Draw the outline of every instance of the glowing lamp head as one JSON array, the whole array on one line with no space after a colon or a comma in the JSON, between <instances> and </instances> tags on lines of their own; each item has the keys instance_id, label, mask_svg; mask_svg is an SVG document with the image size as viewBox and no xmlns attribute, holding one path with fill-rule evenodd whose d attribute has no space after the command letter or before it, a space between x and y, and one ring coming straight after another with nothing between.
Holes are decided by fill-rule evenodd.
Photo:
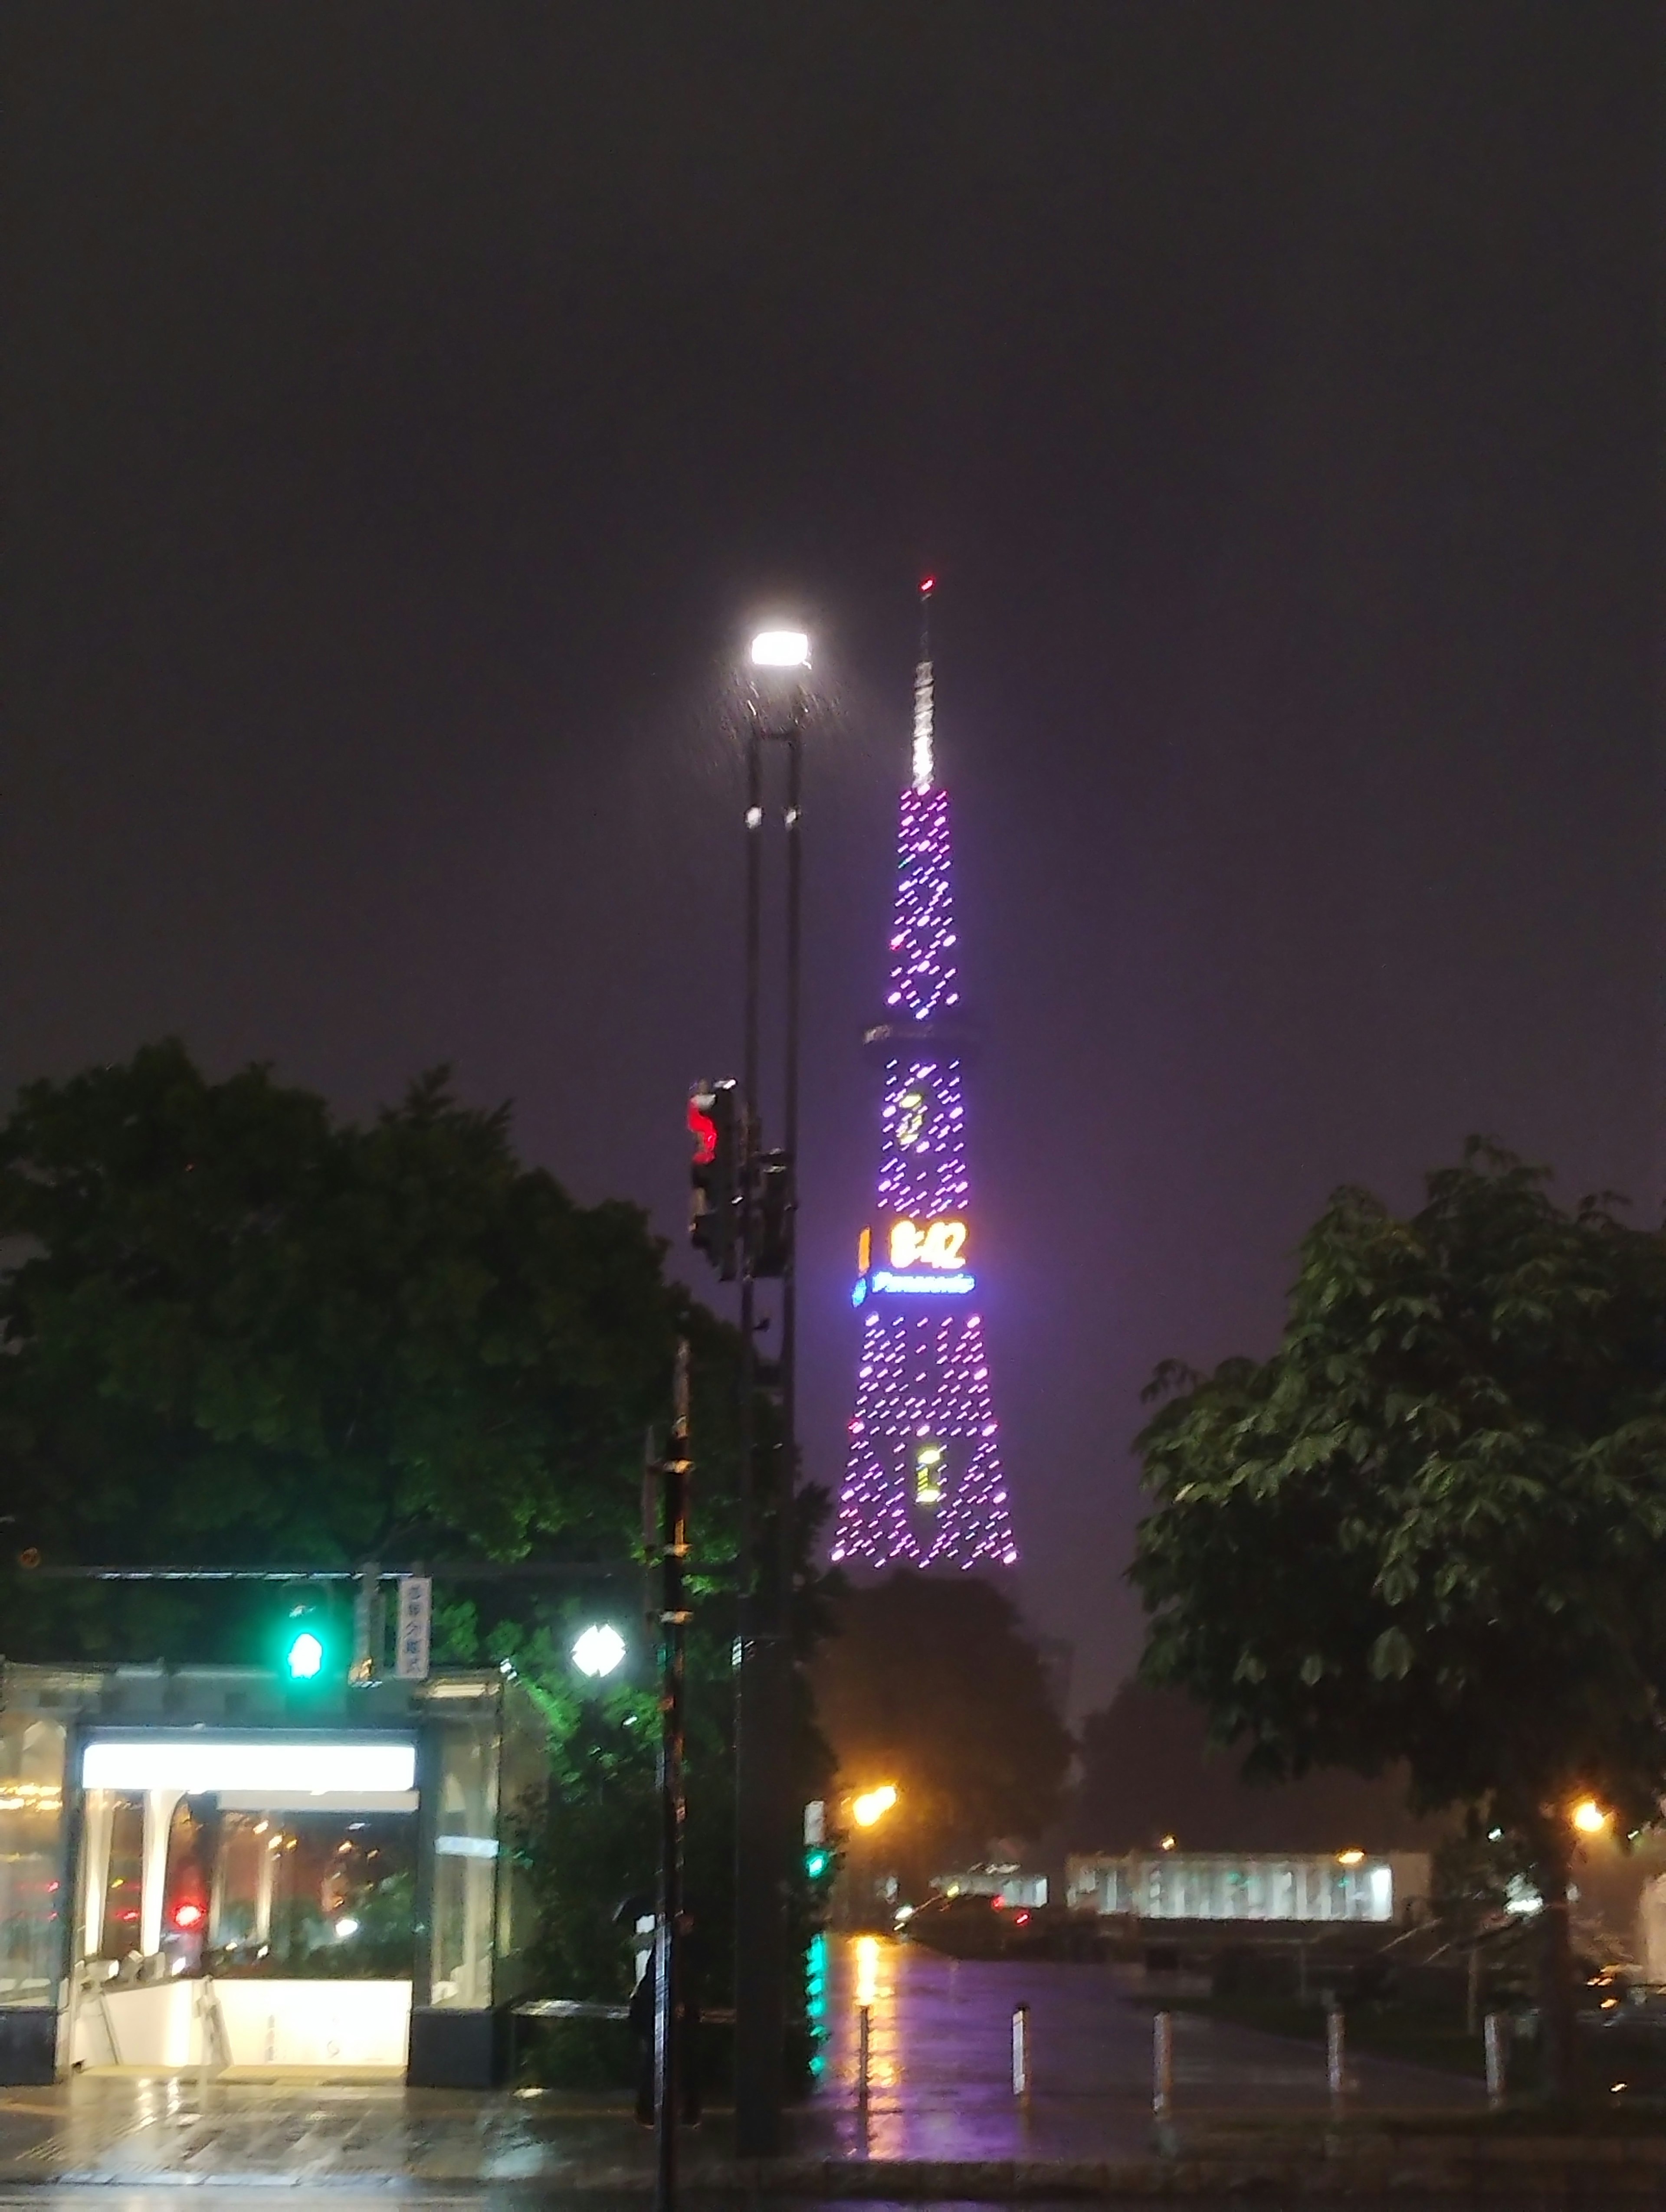
<instances>
[{"instance_id":1,"label":"glowing lamp head","mask_svg":"<svg viewBox=\"0 0 1666 2212\"><path fill-rule=\"evenodd\" d=\"M603 1678L615 1672L626 1656L627 1647L621 1633L610 1624L595 1624L586 1628L577 1638L572 1648L572 1661L581 1673L593 1679Z\"/></svg>"},{"instance_id":2,"label":"glowing lamp head","mask_svg":"<svg viewBox=\"0 0 1666 2212\"><path fill-rule=\"evenodd\" d=\"M898 1792L895 1785L885 1784L857 1796L852 1802L852 1817L858 1826L865 1828L874 1826L898 1802Z\"/></svg>"},{"instance_id":3,"label":"glowing lamp head","mask_svg":"<svg viewBox=\"0 0 1666 2212\"><path fill-rule=\"evenodd\" d=\"M204 1909L198 1903L186 1901L177 1905L172 1916L175 1928L185 1933L194 1929L201 1924L204 1917Z\"/></svg>"},{"instance_id":4,"label":"glowing lamp head","mask_svg":"<svg viewBox=\"0 0 1666 2212\"><path fill-rule=\"evenodd\" d=\"M809 636L797 630L771 629L759 632L751 639L751 659L752 667L762 670L793 670L808 668L810 662Z\"/></svg>"},{"instance_id":5,"label":"glowing lamp head","mask_svg":"<svg viewBox=\"0 0 1666 2212\"><path fill-rule=\"evenodd\" d=\"M1578 1802L1572 1809L1570 1817L1574 1828L1583 1834L1593 1836L1604 1832L1609 1826L1610 1816L1593 1798L1586 1797Z\"/></svg>"},{"instance_id":6,"label":"glowing lamp head","mask_svg":"<svg viewBox=\"0 0 1666 2212\"><path fill-rule=\"evenodd\" d=\"M1354 1868L1363 1863L1365 1853L1359 1847L1350 1847L1337 1853L1337 1863L1346 1868Z\"/></svg>"}]
</instances>

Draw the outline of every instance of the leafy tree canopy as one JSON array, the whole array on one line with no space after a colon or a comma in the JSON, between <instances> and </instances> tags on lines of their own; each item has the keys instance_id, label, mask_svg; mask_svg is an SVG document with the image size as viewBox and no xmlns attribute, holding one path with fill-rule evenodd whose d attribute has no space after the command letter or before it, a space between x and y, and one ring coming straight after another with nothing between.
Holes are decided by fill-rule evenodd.
<instances>
[{"instance_id":1,"label":"leafy tree canopy","mask_svg":"<svg viewBox=\"0 0 1666 2212\"><path fill-rule=\"evenodd\" d=\"M818 1717L836 1758L841 1788L855 1790L887 1781L897 1785L902 1799L885 1831L886 1847L915 1879L981 1860L996 1838L1037 1836L1056 1817L1073 1746L1051 1693L1043 1661L1009 1597L988 1582L967 1575L936 1576L903 1570L878 1583L848 1589L836 1604L836 1632L817 1661L813 1676Z\"/></svg>"},{"instance_id":2,"label":"leafy tree canopy","mask_svg":"<svg viewBox=\"0 0 1666 2212\"><path fill-rule=\"evenodd\" d=\"M1186 1689L1207 1709L1219 1741L1246 1746L1251 1768L1278 1777L1338 1765L1370 1773L1403 1761L1420 1808L1462 1805L1521 1841L1547 1904L1552 1938L1565 1941L1570 1801L1588 1791L1613 1808L1623 1829L1656 1820L1666 1780L1666 1609L1659 1602L1666 1492L1666 1244L1622 1223L1602 1198L1564 1212L1547 1195L1546 1174L1476 1139L1458 1166L1430 1176L1423 1209L1402 1221L1362 1189L1340 1190L1304 1241L1281 1345L1268 1361L1231 1360L1207 1380L1169 1371L1172 1395L1140 1438L1153 1510L1140 1528L1132 1573L1150 1612L1146 1679Z\"/></svg>"},{"instance_id":3,"label":"leafy tree canopy","mask_svg":"<svg viewBox=\"0 0 1666 2212\"><path fill-rule=\"evenodd\" d=\"M677 1334L696 1339L706 1465L731 1443L728 1334L661 1273L662 1249L632 1206L581 1206L512 1152L506 1115L462 1107L435 1073L366 1127L335 1122L322 1100L256 1068L211 1083L176 1042L161 1042L121 1065L28 1086L0 1134L0 1229L15 1262L0 1284L0 1513L10 1517L9 1553L34 1546L48 1561L340 1565L459 1553L625 1555L637 1528L644 1431L666 1408ZM5 1638L12 1656L61 1656L76 1609L63 1583L33 1636L15 1613Z\"/></svg>"}]
</instances>

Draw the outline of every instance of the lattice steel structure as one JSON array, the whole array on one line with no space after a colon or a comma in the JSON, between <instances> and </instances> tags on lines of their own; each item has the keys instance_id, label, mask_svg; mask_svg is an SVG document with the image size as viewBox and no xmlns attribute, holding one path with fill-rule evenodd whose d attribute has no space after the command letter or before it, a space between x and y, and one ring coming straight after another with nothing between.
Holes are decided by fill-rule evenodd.
<instances>
[{"instance_id":1,"label":"lattice steel structure","mask_svg":"<svg viewBox=\"0 0 1666 2212\"><path fill-rule=\"evenodd\" d=\"M861 1235L853 1301L862 1316L856 1400L831 1558L853 1565L1017 1564L977 1295L966 1141L964 1070L972 1041L960 1012L947 793L934 780L933 666L926 622L933 586L921 586L921 647L915 679L912 787L902 794L891 978L885 1018L866 1034L865 1051L884 1073L876 1217Z\"/></svg>"}]
</instances>

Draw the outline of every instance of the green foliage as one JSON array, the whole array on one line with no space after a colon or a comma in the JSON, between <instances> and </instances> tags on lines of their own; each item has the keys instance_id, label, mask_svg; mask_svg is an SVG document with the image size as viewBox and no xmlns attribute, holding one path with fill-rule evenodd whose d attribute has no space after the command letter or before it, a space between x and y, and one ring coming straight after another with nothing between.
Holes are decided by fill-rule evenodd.
<instances>
[{"instance_id":1,"label":"green foliage","mask_svg":"<svg viewBox=\"0 0 1666 2212\"><path fill-rule=\"evenodd\" d=\"M706 1462L721 1468L732 1438L730 1336L662 1275L662 1250L635 1207L583 1207L512 1152L506 1115L462 1108L433 1075L366 1128L333 1123L322 1101L253 1068L215 1085L171 1042L142 1050L131 1063L28 1087L0 1136L0 1232L22 1256L0 1287L0 1513L48 1559L350 1565L362 1559L562 1551L619 1555L635 1535L643 1434L665 1407L675 1337L689 1332L701 1367ZM146 1656L155 1650L257 1658L246 1599L214 1624L201 1596L139 1590L126 1598L58 1586L46 1612L24 1586L7 1606L10 1654ZM721 1549L733 1469L707 1492L704 1538Z\"/></svg>"},{"instance_id":2,"label":"green foliage","mask_svg":"<svg viewBox=\"0 0 1666 2212\"><path fill-rule=\"evenodd\" d=\"M639 1555L644 1437L667 1417L675 1342L691 1344L696 1623L690 1647L690 1887L721 2002L730 1935L736 1336L663 1273L663 1247L632 1206L583 1206L513 1152L506 1115L463 1108L435 1073L364 1127L335 1121L323 1101L255 1067L215 1084L171 1041L119 1065L27 1087L0 1135L0 1635L11 1658L277 1662L289 1592L234 1585L88 1585L18 1569L16 1555L34 1548L50 1563L342 1567L364 1561L619 1559L613 1581L439 1583L433 1620L435 1663L513 1662L550 1723L553 1767L547 1802L525 1808L524 1849L545 1905L539 1978L552 1994L617 1996L629 1954L611 1917L628 1888L653 1886L654 1703ZM618 1681L587 1692L567 1656L579 1626L611 1617L633 1644ZM800 1531L800 1650L818 1634L812 1498ZM826 1758L801 1706L793 1756L813 1796Z\"/></svg>"},{"instance_id":3,"label":"green foliage","mask_svg":"<svg viewBox=\"0 0 1666 2212\"><path fill-rule=\"evenodd\" d=\"M899 1787L900 1802L873 1842L917 1885L935 1871L981 1861L996 1838L1037 1836L1057 1814L1073 1745L1055 1704L1041 1656L1006 1594L976 1577L927 1575L901 1569L878 1583L846 1589L835 1604L836 1634L815 1664L818 1709L836 1755L842 1789L855 1790L889 1781Z\"/></svg>"},{"instance_id":4,"label":"green foliage","mask_svg":"<svg viewBox=\"0 0 1666 2212\"><path fill-rule=\"evenodd\" d=\"M1546 1174L1478 1139L1458 1166L1430 1176L1424 1208L1402 1221L1360 1189L1340 1190L1304 1242L1282 1343L1267 1362L1229 1361L1208 1378L1163 1376L1173 1395L1140 1438L1153 1510L1140 1528L1132 1574L1150 1611L1146 1677L1188 1690L1207 1711L1218 1741L1245 1746L1250 1767L1278 1778L1335 1765L1372 1774L1403 1760L1418 1808L1467 1806L1520 1844L1564 1936L1569 1800L1588 1790L1634 1827L1655 1820L1666 1783L1666 1612L1658 1601L1666 1502L1666 1247L1593 1199L1566 1212L1547 1196Z\"/></svg>"}]
</instances>

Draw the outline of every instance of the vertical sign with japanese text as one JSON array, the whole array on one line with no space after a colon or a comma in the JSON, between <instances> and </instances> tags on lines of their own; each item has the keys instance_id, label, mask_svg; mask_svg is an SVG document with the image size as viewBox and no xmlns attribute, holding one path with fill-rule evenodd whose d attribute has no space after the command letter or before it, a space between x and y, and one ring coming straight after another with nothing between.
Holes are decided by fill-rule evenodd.
<instances>
[{"instance_id":1,"label":"vertical sign with japanese text","mask_svg":"<svg viewBox=\"0 0 1666 2212\"><path fill-rule=\"evenodd\" d=\"M395 1672L399 1680L425 1680L429 1671L432 1589L431 1577L405 1574L398 1578L398 1619Z\"/></svg>"}]
</instances>

